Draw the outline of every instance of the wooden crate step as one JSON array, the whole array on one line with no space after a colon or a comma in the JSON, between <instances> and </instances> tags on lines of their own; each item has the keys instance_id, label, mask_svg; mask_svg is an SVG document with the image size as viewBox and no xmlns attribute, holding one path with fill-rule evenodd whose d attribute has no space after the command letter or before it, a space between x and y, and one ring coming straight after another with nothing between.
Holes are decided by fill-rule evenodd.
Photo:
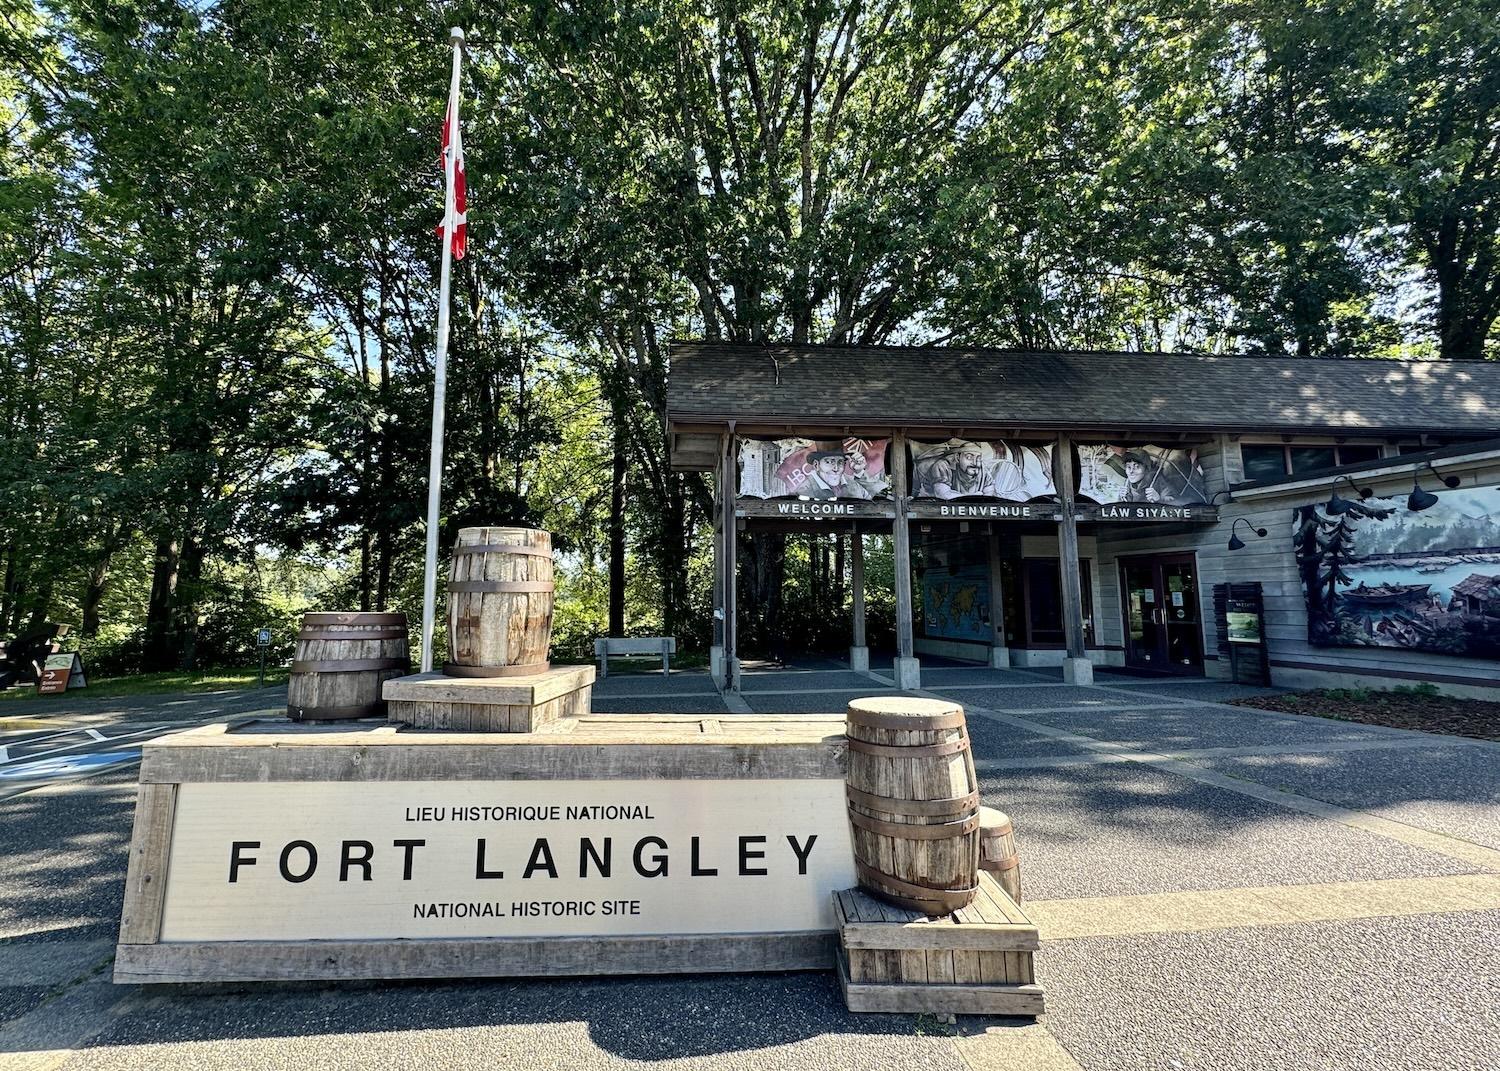
<instances>
[{"instance_id":1,"label":"wooden crate step","mask_svg":"<svg viewBox=\"0 0 1500 1071\"><path fill-rule=\"evenodd\" d=\"M979 871L980 893L972 905L948 915L932 917L884 903L856 888L834 892L832 900L839 933L839 971L848 1009L862 1012L930 1012L960 1014L1040 1015L1043 1008L1042 990L1035 982L1033 955L1040 943L1037 928L988 871Z\"/></svg>"}]
</instances>

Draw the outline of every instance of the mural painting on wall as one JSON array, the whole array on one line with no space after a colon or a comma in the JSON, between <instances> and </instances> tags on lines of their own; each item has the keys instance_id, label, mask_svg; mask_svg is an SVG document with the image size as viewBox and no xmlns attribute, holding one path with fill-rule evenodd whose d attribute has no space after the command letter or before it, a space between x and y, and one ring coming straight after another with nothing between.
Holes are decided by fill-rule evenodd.
<instances>
[{"instance_id":1,"label":"mural painting on wall","mask_svg":"<svg viewBox=\"0 0 1500 1071\"><path fill-rule=\"evenodd\" d=\"M1437 491L1438 504L1420 512L1409 511L1403 498L1352 500L1343 514L1330 515L1322 504L1300 507L1294 512L1293 539L1308 612L1308 639L1313 645L1398 647L1473 657L1500 659L1500 487Z\"/></svg>"},{"instance_id":2,"label":"mural painting on wall","mask_svg":"<svg viewBox=\"0 0 1500 1071\"><path fill-rule=\"evenodd\" d=\"M928 637L991 643L989 572L985 564L950 567L930 565L921 574L921 585L923 630Z\"/></svg>"},{"instance_id":3,"label":"mural painting on wall","mask_svg":"<svg viewBox=\"0 0 1500 1071\"><path fill-rule=\"evenodd\" d=\"M739 495L743 497L768 498L794 497L818 500L871 500L890 496L890 480L886 462L889 439L814 440L803 438L787 438L778 440L741 440L739 455Z\"/></svg>"},{"instance_id":4,"label":"mural painting on wall","mask_svg":"<svg viewBox=\"0 0 1500 1071\"><path fill-rule=\"evenodd\" d=\"M914 497L938 499L983 498L1025 502L1037 498L1056 494L1052 476L1052 445L996 441L972 441L952 439L941 443L925 443L913 441L909 444L912 461L912 492Z\"/></svg>"},{"instance_id":5,"label":"mural painting on wall","mask_svg":"<svg viewBox=\"0 0 1500 1071\"><path fill-rule=\"evenodd\" d=\"M1098 504L1129 503L1148 503L1168 505L1196 505L1210 502L1207 479L1196 450L1149 445L1078 444L1077 448L1080 480L1079 495Z\"/></svg>"}]
</instances>

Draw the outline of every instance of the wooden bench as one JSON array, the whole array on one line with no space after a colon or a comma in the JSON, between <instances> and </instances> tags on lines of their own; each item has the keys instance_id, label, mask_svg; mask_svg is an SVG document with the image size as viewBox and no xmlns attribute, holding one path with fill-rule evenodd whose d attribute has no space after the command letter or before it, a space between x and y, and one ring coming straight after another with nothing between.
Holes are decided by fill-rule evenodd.
<instances>
[{"instance_id":1,"label":"wooden bench","mask_svg":"<svg viewBox=\"0 0 1500 1071\"><path fill-rule=\"evenodd\" d=\"M660 656L662 660L662 672L665 677L670 674L670 656L675 653L675 637L649 637L627 638L610 637L595 639L595 653L599 663L599 678L608 677L608 658L612 656Z\"/></svg>"}]
</instances>

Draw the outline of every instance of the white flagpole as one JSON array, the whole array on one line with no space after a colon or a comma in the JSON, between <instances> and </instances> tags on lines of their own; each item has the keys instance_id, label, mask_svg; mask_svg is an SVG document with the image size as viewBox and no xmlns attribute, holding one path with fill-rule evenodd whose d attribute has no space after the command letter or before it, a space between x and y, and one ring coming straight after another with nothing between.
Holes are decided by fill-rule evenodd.
<instances>
[{"instance_id":1,"label":"white flagpole","mask_svg":"<svg viewBox=\"0 0 1500 1071\"><path fill-rule=\"evenodd\" d=\"M421 672L431 672L433 667L438 539L445 415L446 365L449 336L449 302L453 233L456 222L455 187L456 148L459 142L459 105L460 67L464 34L461 28L453 27L449 33L453 51L449 106L451 113L445 169L446 189L440 279L440 298L437 326L434 393L430 456L421 650Z\"/></svg>"}]
</instances>

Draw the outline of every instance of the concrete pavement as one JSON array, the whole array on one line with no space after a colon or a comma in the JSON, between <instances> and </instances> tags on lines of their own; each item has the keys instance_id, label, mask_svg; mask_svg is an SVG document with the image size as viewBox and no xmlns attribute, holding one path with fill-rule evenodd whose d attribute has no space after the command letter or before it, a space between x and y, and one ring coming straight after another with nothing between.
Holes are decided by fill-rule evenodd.
<instances>
[{"instance_id":1,"label":"concrete pavement","mask_svg":"<svg viewBox=\"0 0 1500 1071\"><path fill-rule=\"evenodd\" d=\"M1045 672L924 666L927 690L966 704L985 799L1014 817L1027 897L1045 938L1037 963L1050 1011L1037 1023L962 1018L955 1028L921 1016L849 1016L829 974L343 986L120 989L107 982L133 798L131 769L30 789L0 802L0 1067L467 1067L482 1063L513 1068L1081 1068L1438 1068L1500 1066L1500 745L1222 706L1244 690L1211 682L1152 682L1101 673L1098 689L1069 688ZM889 677L810 663L799 672L748 672L742 703L754 712L840 711L849 698L889 690ZM270 691L234 697L116 701L78 710L102 734L272 709L282 700ZM731 712L701 672L614 676L596 688L596 711Z\"/></svg>"}]
</instances>

